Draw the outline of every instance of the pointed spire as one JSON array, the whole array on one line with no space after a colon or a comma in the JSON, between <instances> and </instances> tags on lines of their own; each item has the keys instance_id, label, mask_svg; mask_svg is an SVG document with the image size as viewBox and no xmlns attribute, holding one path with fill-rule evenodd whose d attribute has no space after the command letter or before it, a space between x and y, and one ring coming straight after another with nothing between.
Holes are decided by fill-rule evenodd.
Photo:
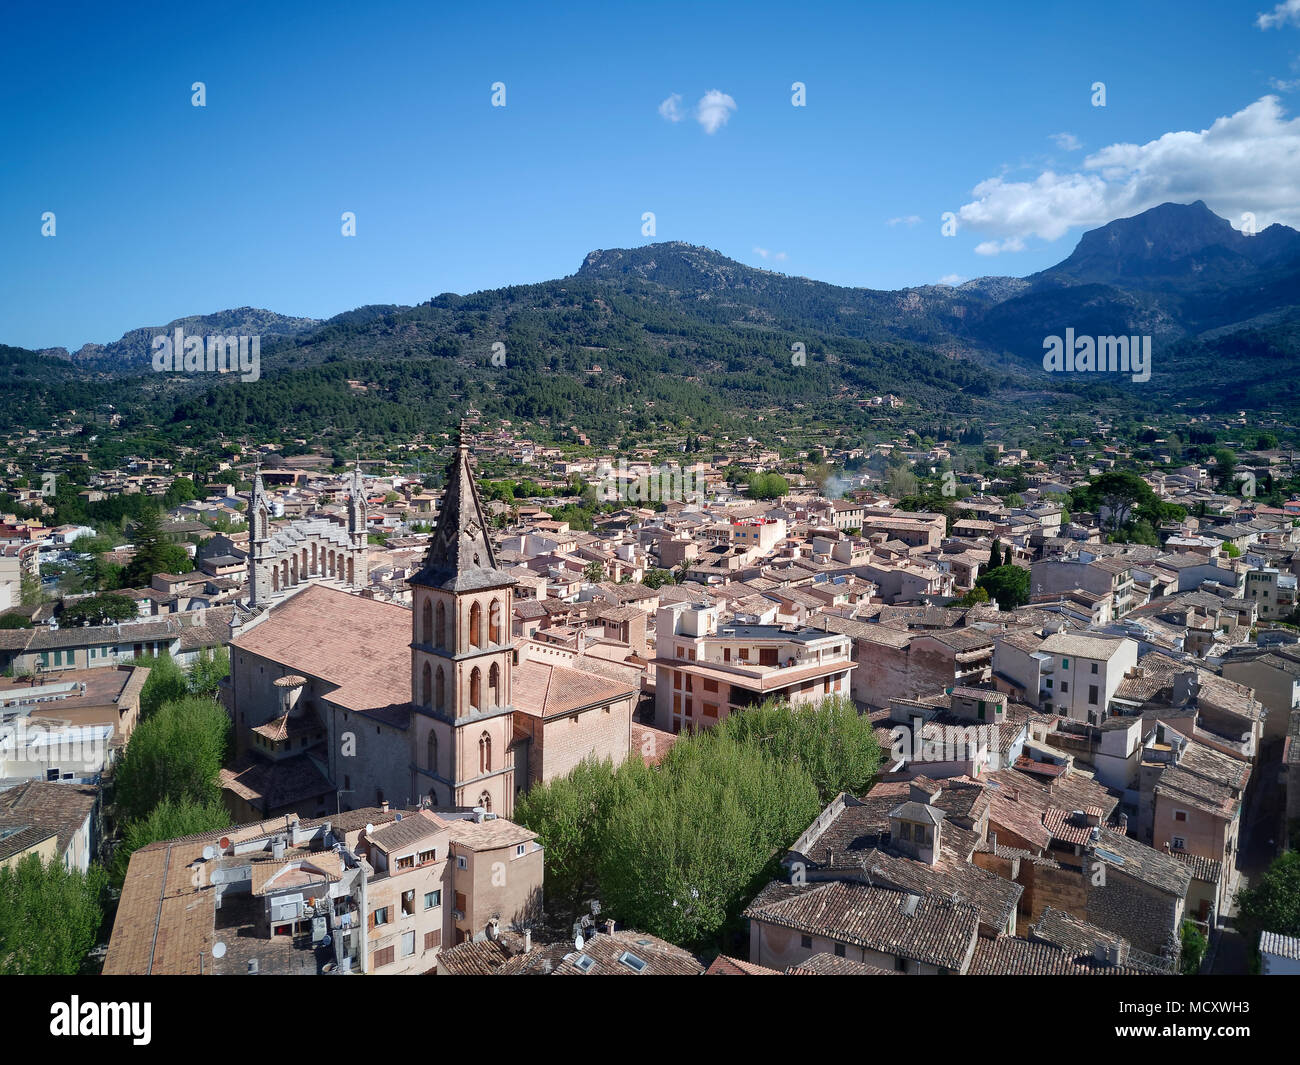
<instances>
[{"instance_id":1,"label":"pointed spire","mask_svg":"<svg viewBox=\"0 0 1300 1065\"><path fill-rule=\"evenodd\" d=\"M411 579L412 583L454 591L466 591L513 585L517 580L498 570L482 505L472 473L467 435L463 422L454 454L446 469L446 485L439 514L420 573Z\"/></svg>"}]
</instances>

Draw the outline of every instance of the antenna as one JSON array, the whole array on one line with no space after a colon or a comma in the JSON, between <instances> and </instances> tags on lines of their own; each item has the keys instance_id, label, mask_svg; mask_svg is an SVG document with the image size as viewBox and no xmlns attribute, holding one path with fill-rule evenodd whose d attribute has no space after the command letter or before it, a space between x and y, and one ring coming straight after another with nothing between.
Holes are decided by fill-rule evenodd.
<instances>
[{"instance_id":1,"label":"antenna","mask_svg":"<svg viewBox=\"0 0 1300 1065\"><path fill-rule=\"evenodd\" d=\"M215 849L211 845L207 845L203 849L202 853L204 860L211 860L215 857L216 853Z\"/></svg>"}]
</instances>

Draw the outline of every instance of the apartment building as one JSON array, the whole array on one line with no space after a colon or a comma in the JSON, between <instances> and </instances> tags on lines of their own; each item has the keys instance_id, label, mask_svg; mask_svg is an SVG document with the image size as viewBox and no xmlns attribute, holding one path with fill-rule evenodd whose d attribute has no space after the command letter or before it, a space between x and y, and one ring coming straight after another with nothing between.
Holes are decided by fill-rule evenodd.
<instances>
[{"instance_id":1,"label":"apartment building","mask_svg":"<svg viewBox=\"0 0 1300 1065\"><path fill-rule=\"evenodd\" d=\"M374 974L391 975L433 972L443 946L487 937L502 928L532 922L541 908L543 850L528 830L480 811L391 810L384 805L306 821L290 816L147 846L132 854L104 968L105 975Z\"/></svg>"},{"instance_id":2,"label":"apartment building","mask_svg":"<svg viewBox=\"0 0 1300 1065\"><path fill-rule=\"evenodd\" d=\"M730 713L771 699L815 703L830 695L849 695L853 665L849 640L838 634L810 629L771 625L752 625L721 621L719 608L713 605L677 603L660 608L656 616L656 728L673 732L713 726Z\"/></svg>"}]
</instances>

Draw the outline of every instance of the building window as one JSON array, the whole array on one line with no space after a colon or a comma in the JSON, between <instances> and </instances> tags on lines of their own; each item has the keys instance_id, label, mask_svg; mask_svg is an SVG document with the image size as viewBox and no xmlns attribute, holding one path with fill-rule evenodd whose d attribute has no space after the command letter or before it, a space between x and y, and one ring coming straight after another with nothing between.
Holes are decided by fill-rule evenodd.
<instances>
[{"instance_id":1,"label":"building window","mask_svg":"<svg viewBox=\"0 0 1300 1065\"><path fill-rule=\"evenodd\" d=\"M1176 810L1174 813L1174 820L1177 822L1187 822L1187 812L1182 810Z\"/></svg>"},{"instance_id":2,"label":"building window","mask_svg":"<svg viewBox=\"0 0 1300 1065\"><path fill-rule=\"evenodd\" d=\"M811 949L813 944L811 936L803 935L801 938L801 946L805 949Z\"/></svg>"},{"instance_id":3,"label":"building window","mask_svg":"<svg viewBox=\"0 0 1300 1065\"><path fill-rule=\"evenodd\" d=\"M480 773L491 772L492 766L491 735L485 730L481 735L479 742L480 766Z\"/></svg>"},{"instance_id":4,"label":"building window","mask_svg":"<svg viewBox=\"0 0 1300 1065\"><path fill-rule=\"evenodd\" d=\"M419 852L418 857L418 864L423 865L436 861L437 857L436 848Z\"/></svg>"},{"instance_id":5,"label":"building window","mask_svg":"<svg viewBox=\"0 0 1300 1065\"><path fill-rule=\"evenodd\" d=\"M390 946L381 950L376 951L373 956L373 968L379 968L393 963L395 959L395 948Z\"/></svg>"},{"instance_id":6,"label":"building window","mask_svg":"<svg viewBox=\"0 0 1300 1065\"><path fill-rule=\"evenodd\" d=\"M457 857L457 868L463 870L467 868L467 858L463 855Z\"/></svg>"},{"instance_id":7,"label":"building window","mask_svg":"<svg viewBox=\"0 0 1300 1065\"><path fill-rule=\"evenodd\" d=\"M526 844L518 844L515 851L516 857L521 857L525 855L526 851Z\"/></svg>"},{"instance_id":8,"label":"building window","mask_svg":"<svg viewBox=\"0 0 1300 1065\"><path fill-rule=\"evenodd\" d=\"M390 907L384 907L374 910L371 916L371 928L378 927L389 923L390 915Z\"/></svg>"},{"instance_id":9,"label":"building window","mask_svg":"<svg viewBox=\"0 0 1300 1065\"><path fill-rule=\"evenodd\" d=\"M1176 836L1172 836L1172 849L1180 851L1185 850L1186 846L1184 837Z\"/></svg>"},{"instance_id":10,"label":"building window","mask_svg":"<svg viewBox=\"0 0 1300 1065\"><path fill-rule=\"evenodd\" d=\"M414 868L415 864L415 859L413 855L408 855L397 859L396 864L397 871L409 870Z\"/></svg>"},{"instance_id":11,"label":"building window","mask_svg":"<svg viewBox=\"0 0 1300 1065\"><path fill-rule=\"evenodd\" d=\"M1094 675L1098 673L1098 663L1091 663L1090 673Z\"/></svg>"},{"instance_id":12,"label":"building window","mask_svg":"<svg viewBox=\"0 0 1300 1065\"><path fill-rule=\"evenodd\" d=\"M482 807L485 812L491 812L492 804L491 795L486 790L480 794L478 805Z\"/></svg>"},{"instance_id":13,"label":"building window","mask_svg":"<svg viewBox=\"0 0 1300 1065\"><path fill-rule=\"evenodd\" d=\"M425 933L424 942L424 948L426 951L440 947L441 943L441 929Z\"/></svg>"},{"instance_id":14,"label":"building window","mask_svg":"<svg viewBox=\"0 0 1300 1065\"><path fill-rule=\"evenodd\" d=\"M1098 703L1099 693L1098 687L1095 685L1089 685L1089 703L1095 705Z\"/></svg>"},{"instance_id":15,"label":"building window","mask_svg":"<svg viewBox=\"0 0 1300 1065\"><path fill-rule=\"evenodd\" d=\"M441 902L441 890L433 890L424 894L424 909L428 910L440 906Z\"/></svg>"},{"instance_id":16,"label":"building window","mask_svg":"<svg viewBox=\"0 0 1300 1065\"><path fill-rule=\"evenodd\" d=\"M403 934L401 941L403 957L411 957L415 952L415 933L413 930Z\"/></svg>"},{"instance_id":17,"label":"building window","mask_svg":"<svg viewBox=\"0 0 1300 1065\"><path fill-rule=\"evenodd\" d=\"M704 679L703 682L703 689L707 692L718 692L718 682L714 680Z\"/></svg>"},{"instance_id":18,"label":"building window","mask_svg":"<svg viewBox=\"0 0 1300 1065\"><path fill-rule=\"evenodd\" d=\"M1064 669L1069 669L1069 659L1063 658L1060 666Z\"/></svg>"},{"instance_id":19,"label":"building window","mask_svg":"<svg viewBox=\"0 0 1300 1065\"><path fill-rule=\"evenodd\" d=\"M1063 679L1060 690L1063 694L1068 693L1069 689L1069 682L1064 680Z\"/></svg>"},{"instance_id":20,"label":"building window","mask_svg":"<svg viewBox=\"0 0 1300 1065\"><path fill-rule=\"evenodd\" d=\"M836 943L834 949L835 956L840 957L845 957L846 955L845 945L840 943Z\"/></svg>"},{"instance_id":21,"label":"building window","mask_svg":"<svg viewBox=\"0 0 1300 1065\"><path fill-rule=\"evenodd\" d=\"M415 912L415 894L413 889L404 893L401 899L401 910L403 916L413 916Z\"/></svg>"}]
</instances>

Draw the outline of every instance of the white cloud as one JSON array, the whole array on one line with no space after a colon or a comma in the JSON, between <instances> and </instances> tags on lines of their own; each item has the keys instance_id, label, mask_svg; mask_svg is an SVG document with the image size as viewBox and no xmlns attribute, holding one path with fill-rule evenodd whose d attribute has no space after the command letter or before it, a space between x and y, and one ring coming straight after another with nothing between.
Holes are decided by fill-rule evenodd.
<instances>
[{"instance_id":1,"label":"white cloud","mask_svg":"<svg viewBox=\"0 0 1300 1065\"><path fill-rule=\"evenodd\" d=\"M1015 252L1024 250L1024 243L1019 237L1014 237L999 241L985 241L976 245L974 249L975 253L984 256L991 256L1006 252Z\"/></svg>"},{"instance_id":2,"label":"white cloud","mask_svg":"<svg viewBox=\"0 0 1300 1065\"><path fill-rule=\"evenodd\" d=\"M710 136L727 123L731 114L738 107L732 97L715 89L708 92L700 99L696 111L696 119Z\"/></svg>"},{"instance_id":3,"label":"white cloud","mask_svg":"<svg viewBox=\"0 0 1300 1065\"><path fill-rule=\"evenodd\" d=\"M680 107L682 100L681 94L674 93L661 102L658 108L658 112L665 120L674 123L680 122L685 116Z\"/></svg>"},{"instance_id":4,"label":"white cloud","mask_svg":"<svg viewBox=\"0 0 1300 1065\"><path fill-rule=\"evenodd\" d=\"M1051 138L1057 145L1061 149L1065 151L1075 151L1082 147L1082 144L1074 134L1067 132L1063 132L1051 135Z\"/></svg>"},{"instance_id":5,"label":"white cloud","mask_svg":"<svg viewBox=\"0 0 1300 1065\"><path fill-rule=\"evenodd\" d=\"M940 278L937 283L939 285L954 287L962 283L965 279L961 276L957 274L949 274Z\"/></svg>"},{"instance_id":6,"label":"white cloud","mask_svg":"<svg viewBox=\"0 0 1300 1065\"><path fill-rule=\"evenodd\" d=\"M1277 4L1271 13L1259 13L1255 25L1262 30L1283 26L1289 23L1300 26L1300 0L1284 0L1284 2Z\"/></svg>"},{"instance_id":7,"label":"white cloud","mask_svg":"<svg viewBox=\"0 0 1300 1065\"><path fill-rule=\"evenodd\" d=\"M755 246L752 251L766 261L769 257L775 261L785 261L788 257L785 251L773 252L767 249Z\"/></svg>"},{"instance_id":8,"label":"white cloud","mask_svg":"<svg viewBox=\"0 0 1300 1065\"><path fill-rule=\"evenodd\" d=\"M1293 92L1300 88L1300 79L1285 80L1274 77L1270 79L1270 86L1277 91L1282 92Z\"/></svg>"},{"instance_id":9,"label":"white cloud","mask_svg":"<svg viewBox=\"0 0 1300 1065\"><path fill-rule=\"evenodd\" d=\"M911 215L892 218L888 220L887 225L894 226L901 224L909 226L913 226L921 222L922 218L918 215Z\"/></svg>"},{"instance_id":10,"label":"white cloud","mask_svg":"<svg viewBox=\"0 0 1300 1065\"><path fill-rule=\"evenodd\" d=\"M974 249L982 256L1023 249L1025 237L1054 241L1074 227L1101 225L1116 218L1134 215L1166 201L1186 203L1201 199L1218 214L1235 222L1247 211L1254 213L1261 229L1274 222L1300 227L1300 118L1286 119L1277 96L1265 96L1233 115L1218 118L1208 130L1170 132L1145 144L1117 143L1085 157L1078 171L1069 173L1043 172L1034 180L1017 182L995 176L974 187L974 200L959 209L960 222L992 238Z\"/></svg>"}]
</instances>

